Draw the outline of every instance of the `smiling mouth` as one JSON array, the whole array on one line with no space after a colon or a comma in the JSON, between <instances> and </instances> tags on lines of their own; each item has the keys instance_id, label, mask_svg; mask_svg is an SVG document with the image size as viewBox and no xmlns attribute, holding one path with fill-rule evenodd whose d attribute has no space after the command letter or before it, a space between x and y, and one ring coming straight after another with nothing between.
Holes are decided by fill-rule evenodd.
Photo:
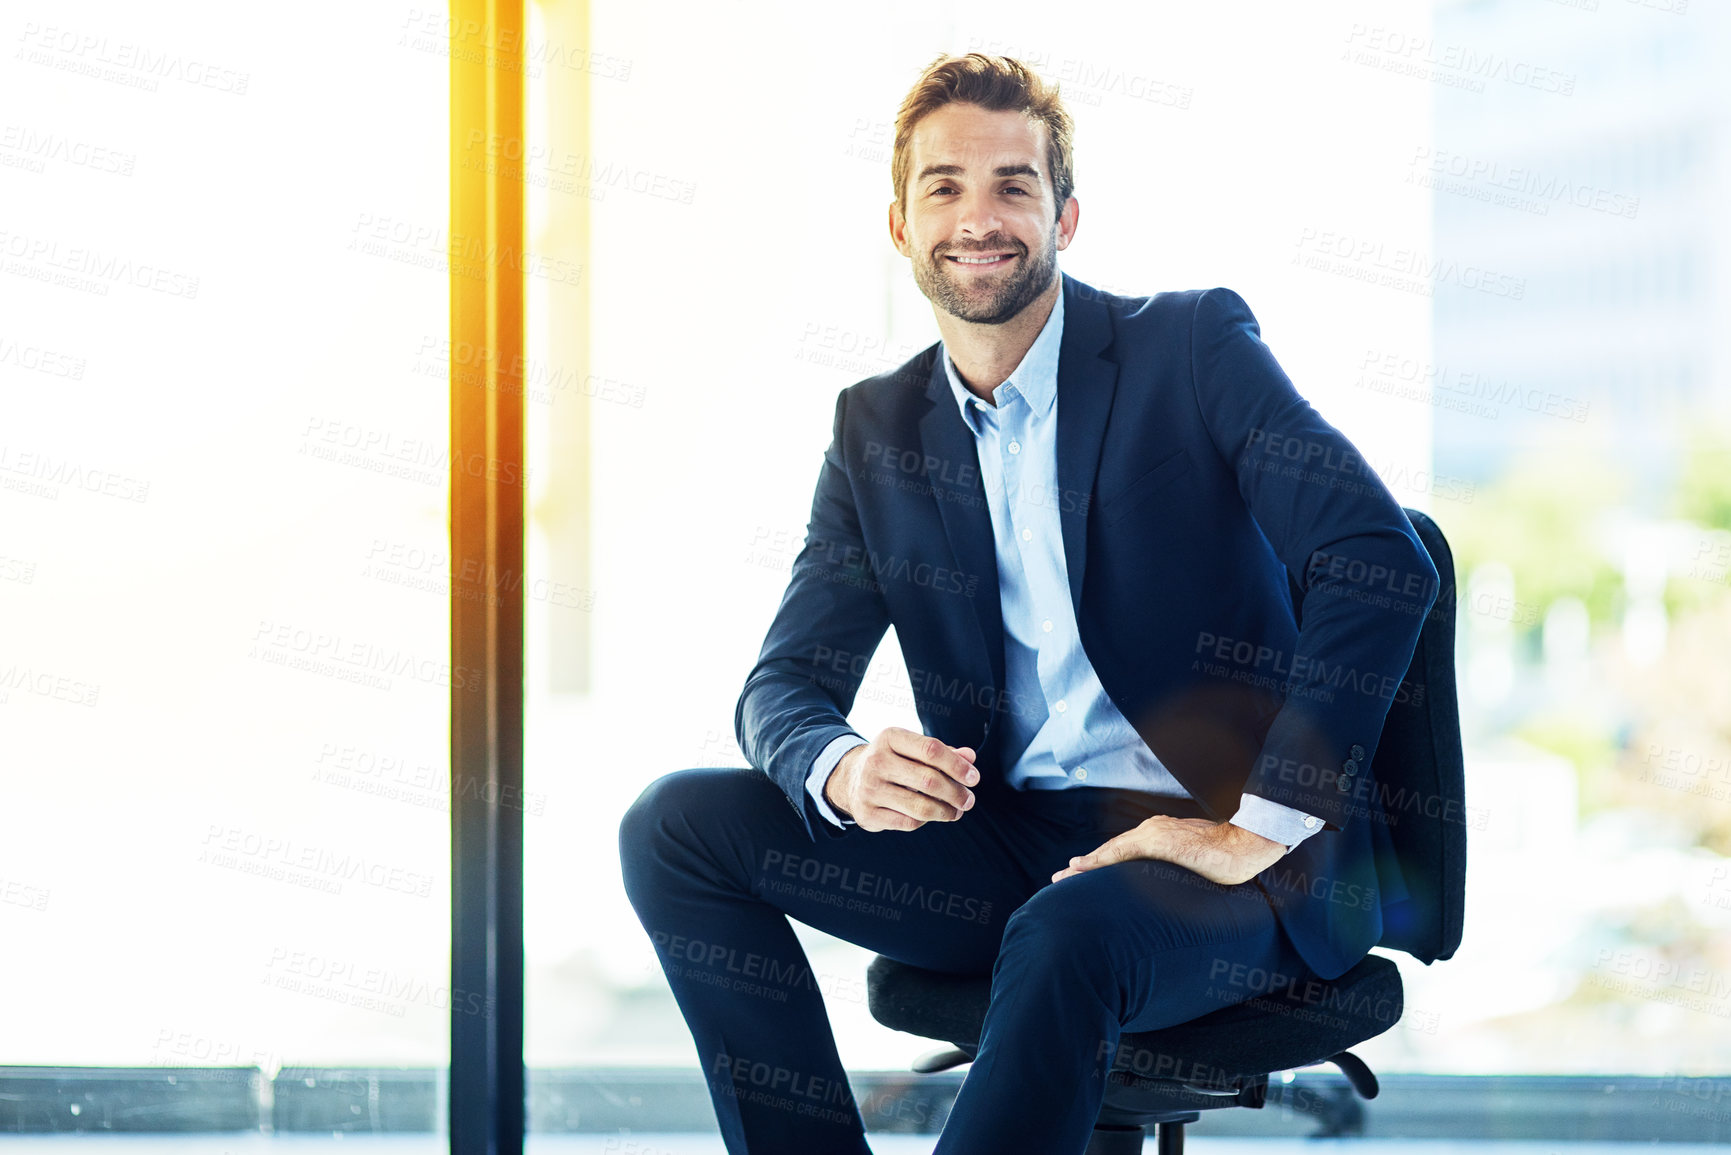
<instances>
[{"instance_id":1,"label":"smiling mouth","mask_svg":"<svg viewBox=\"0 0 1731 1155\"><path fill-rule=\"evenodd\" d=\"M999 254L967 255L946 255L946 260L964 268L980 270L990 270L1003 267L1015 259L1016 253L1001 253Z\"/></svg>"}]
</instances>

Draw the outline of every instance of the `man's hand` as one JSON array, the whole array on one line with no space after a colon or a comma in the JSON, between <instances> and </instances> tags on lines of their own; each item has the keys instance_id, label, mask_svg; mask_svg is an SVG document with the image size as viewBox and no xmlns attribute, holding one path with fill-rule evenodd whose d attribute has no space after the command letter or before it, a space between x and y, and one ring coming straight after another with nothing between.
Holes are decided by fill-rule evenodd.
<instances>
[{"instance_id":1,"label":"man's hand","mask_svg":"<svg viewBox=\"0 0 1731 1155\"><path fill-rule=\"evenodd\" d=\"M974 794L965 787L977 784L981 776L973 764L976 753L971 747L952 748L938 739L898 727L888 727L868 744L854 747L844 754L826 781L822 793L831 806L867 831L915 830L929 821L955 821L974 804Z\"/></svg>"},{"instance_id":2,"label":"man's hand","mask_svg":"<svg viewBox=\"0 0 1731 1155\"><path fill-rule=\"evenodd\" d=\"M1071 859L1070 866L1053 874L1052 882L1093 868L1134 859L1155 859L1175 863L1221 885L1235 885L1249 880L1287 854L1285 845L1229 823L1154 814L1132 829L1113 838L1089 854Z\"/></svg>"}]
</instances>

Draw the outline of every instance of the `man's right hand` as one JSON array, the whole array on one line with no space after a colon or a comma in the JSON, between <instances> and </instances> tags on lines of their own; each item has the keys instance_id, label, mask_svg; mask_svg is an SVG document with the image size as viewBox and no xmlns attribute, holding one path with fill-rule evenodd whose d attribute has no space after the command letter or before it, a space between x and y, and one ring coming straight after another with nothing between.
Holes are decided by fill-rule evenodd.
<instances>
[{"instance_id":1,"label":"man's right hand","mask_svg":"<svg viewBox=\"0 0 1731 1155\"><path fill-rule=\"evenodd\" d=\"M916 829L930 821L955 821L974 804L974 793L965 787L978 784L981 773L973 766L976 753L971 747L952 748L938 739L898 727L888 727L868 744L856 746L843 755L824 785L824 798L840 813L853 819L860 828L870 831Z\"/></svg>"}]
</instances>

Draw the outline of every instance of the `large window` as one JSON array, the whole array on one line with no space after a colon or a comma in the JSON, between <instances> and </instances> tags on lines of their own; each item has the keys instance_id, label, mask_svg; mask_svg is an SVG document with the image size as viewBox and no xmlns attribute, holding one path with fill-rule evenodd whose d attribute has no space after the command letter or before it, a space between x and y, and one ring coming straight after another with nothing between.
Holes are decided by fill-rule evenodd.
<instances>
[{"instance_id":1,"label":"large window","mask_svg":"<svg viewBox=\"0 0 1731 1155\"><path fill-rule=\"evenodd\" d=\"M79 1L8 9L0 140L0 638L0 931L7 1010L0 1064L258 1068L267 1082L285 1067L445 1066L450 1015L448 703L452 681L447 636L445 29L441 6L316 5L249 17L191 4L140 6Z\"/></svg>"},{"instance_id":2,"label":"large window","mask_svg":"<svg viewBox=\"0 0 1731 1155\"><path fill-rule=\"evenodd\" d=\"M0 1066L237 1069L253 1124L320 1133L443 1127L452 1004L488 1008L450 983L450 697L485 677L452 661L449 522L449 381L483 386L492 352L449 337L450 267L499 255L449 227L450 167L519 174L527 204L527 559L526 602L525 868L529 1067L696 1073L690 1037L618 880L617 823L649 780L687 766L740 765L732 710L799 551L838 390L903 362L938 338L930 308L886 235L895 108L919 70L941 51L1006 52L1058 82L1075 119L1080 232L1060 264L1083 281L1127 295L1225 284L1242 293L1299 390L1354 440L1403 504L1429 511L1456 547L1470 850L1464 946L1430 969L1402 957L1407 1017L1361 1051L1383 1073L1711 1073L1731 1006L1731 369L1719 337L1728 306L1726 14L1679 0L1346 0L1332 5L1120 5L1055 20L1049 3L741 4L528 3L525 138L449 136L450 53L493 51L500 29L454 27L442 2L316 5L244 17L206 4L43 3L8 15L0 83L0 812ZM902 1070L922 1045L874 1023L865 1001L866 951L796 924L850 1068ZM851 721L862 732L919 723L893 631L874 657ZM76 1096L48 1096L40 1129L84 1129ZM537 1124L584 1126L547 1101Z\"/></svg>"}]
</instances>

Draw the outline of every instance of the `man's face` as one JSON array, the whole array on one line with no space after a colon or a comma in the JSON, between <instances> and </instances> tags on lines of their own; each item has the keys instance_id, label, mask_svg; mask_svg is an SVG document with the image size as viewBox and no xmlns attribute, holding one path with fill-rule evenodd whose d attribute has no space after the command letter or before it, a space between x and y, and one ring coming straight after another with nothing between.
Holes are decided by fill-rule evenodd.
<instances>
[{"instance_id":1,"label":"man's face","mask_svg":"<svg viewBox=\"0 0 1731 1155\"><path fill-rule=\"evenodd\" d=\"M1057 272L1057 252L1069 246L1079 209L1072 196L1059 216L1047 164L1047 126L1014 111L989 111L972 104L949 104L921 119L913 136L906 212L891 204L891 234L898 251L911 259L916 282L933 304L964 321L998 325L1013 318L1051 286Z\"/></svg>"}]
</instances>

